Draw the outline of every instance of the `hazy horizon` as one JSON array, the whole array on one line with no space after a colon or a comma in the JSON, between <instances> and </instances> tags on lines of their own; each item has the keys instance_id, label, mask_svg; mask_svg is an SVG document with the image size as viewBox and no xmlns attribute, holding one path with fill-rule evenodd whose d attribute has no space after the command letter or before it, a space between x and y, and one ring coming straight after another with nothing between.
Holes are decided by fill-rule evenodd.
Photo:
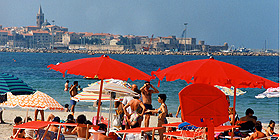
<instances>
[{"instance_id":1,"label":"hazy horizon","mask_svg":"<svg viewBox=\"0 0 280 140\"><path fill-rule=\"evenodd\" d=\"M221 45L226 42L230 45L235 45L235 47L239 47L243 46L247 48L258 49L263 49L266 39L268 49L279 49L279 0L246 0L248 1L240 0L231 1L229 0L217 0L213 1L201 0L184 0L170 1L164 0L160 1L138 0L129 1L121 0L117 1L113 0L96 1L88 0L77 1L73 0L59 0L61 1L51 0L46 1L40 0L17 0L5 1L1 0L0 12L5 14L0 14L1 21L0 24L4 27L11 27L32 26L36 25L36 15L41 4L45 19L46 19L52 24L51 20L55 20L55 25L66 27L73 32L81 32L108 33L126 35L130 34L137 35L145 35L150 37L154 33L154 37L175 35L180 38L184 28L184 23L188 23L187 28L187 37L197 38L197 40L203 40L210 45Z\"/></svg>"}]
</instances>

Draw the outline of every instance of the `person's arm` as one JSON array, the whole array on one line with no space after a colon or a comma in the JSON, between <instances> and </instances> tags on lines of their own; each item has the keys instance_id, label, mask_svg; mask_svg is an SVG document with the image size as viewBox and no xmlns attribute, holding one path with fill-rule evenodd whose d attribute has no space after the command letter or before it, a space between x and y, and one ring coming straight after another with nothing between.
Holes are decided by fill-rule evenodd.
<instances>
[{"instance_id":1,"label":"person's arm","mask_svg":"<svg viewBox=\"0 0 280 140\"><path fill-rule=\"evenodd\" d=\"M140 116L143 116L146 109L143 103L141 101L140 106L141 108L142 106L142 114L141 112Z\"/></svg>"},{"instance_id":2,"label":"person's arm","mask_svg":"<svg viewBox=\"0 0 280 140\"><path fill-rule=\"evenodd\" d=\"M127 108L131 105L129 103L127 104L123 107L124 114L127 116L129 116L129 114L126 110L126 108Z\"/></svg>"},{"instance_id":3,"label":"person's arm","mask_svg":"<svg viewBox=\"0 0 280 140\"><path fill-rule=\"evenodd\" d=\"M150 83L151 88L153 88L154 89L152 93L159 93L159 91L151 84Z\"/></svg>"},{"instance_id":4,"label":"person's arm","mask_svg":"<svg viewBox=\"0 0 280 140\"><path fill-rule=\"evenodd\" d=\"M146 86L146 84L143 84L145 85L141 87L140 90L143 94L145 92L143 92Z\"/></svg>"},{"instance_id":5,"label":"person's arm","mask_svg":"<svg viewBox=\"0 0 280 140\"><path fill-rule=\"evenodd\" d=\"M71 132L71 134L76 135L77 135L77 125Z\"/></svg>"},{"instance_id":6,"label":"person's arm","mask_svg":"<svg viewBox=\"0 0 280 140\"><path fill-rule=\"evenodd\" d=\"M181 109L181 106L179 105L177 110L176 117L177 119L179 114L179 113Z\"/></svg>"}]
</instances>

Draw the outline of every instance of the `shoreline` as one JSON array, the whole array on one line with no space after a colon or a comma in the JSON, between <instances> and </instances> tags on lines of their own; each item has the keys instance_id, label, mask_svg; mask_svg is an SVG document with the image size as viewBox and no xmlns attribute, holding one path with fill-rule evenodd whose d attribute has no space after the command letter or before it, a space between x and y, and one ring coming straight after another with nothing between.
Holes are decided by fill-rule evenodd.
<instances>
[{"instance_id":1,"label":"shoreline","mask_svg":"<svg viewBox=\"0 0 280 140\"><path fill-rule=\"evenodd\" d=\"M8 139L12 134L13 125L14 125L13 121L16 116L20 116L23 120L26 116L27 110L25 109L5 109L3 113L3 117L4 121L8 124L0 124L0 139ZM51 113L55 115L55 116L59 116L61 120L66 120L68 114L72 114L70 112L52 111L45 111L44 116L46 120L47 118L47 116ZM78 115L83 114L85 115L88 120L92 121L92 117L96 115L96 112L75 112L74 118L77 118ZM157 117L159 116L151 116L150 121L150 127L156 127L157 125ZM168 123L179 122L181 121L181 118L169 117L167 117ZM29 110L28 112L28 116L30 116L34 121L34 110ZM279 124L276 124L275 128L275 132L278 133L279 133ZM101 115L108 118L109 114L110 113L101 113ZM264 129L265 128L266 129L268 125L268 123L262 123ZM144 125L144 121L142 121L142 123L141 127L145 126ZM38 119L40 119L40 114L38 114Z\"/></svg>"},{"instance_id":2,"label":"shoreline","mask_svg":"<svg viewBox=\"0 0 280 140\"><path fill-rule=\"evenodd\" d=\"M209 55L209 53L205 52L169 52L149 51L116 51L90 50L63 50L43 49L32 49L22 48L24 49L16 48L0 48L0 52L15 52L34 53L78 53L91 55L98 54L124 54L143 55L191 55L196 56L194 55L201 56L205 56ZM215 56L279 56L279 53L275 53L255 52L214 52L210 54L212 55Z\"/></svg>"}]
</instances>

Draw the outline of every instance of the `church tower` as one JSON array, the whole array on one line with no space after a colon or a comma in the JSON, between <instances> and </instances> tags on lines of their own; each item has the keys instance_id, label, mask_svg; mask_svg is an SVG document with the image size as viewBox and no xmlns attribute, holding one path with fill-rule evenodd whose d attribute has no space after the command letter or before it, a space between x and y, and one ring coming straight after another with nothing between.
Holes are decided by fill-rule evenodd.
<instances>
[{"instance_id":1,"label":"church tower","mask_svg":"<svg viewBox=\"0 0 280 140\"><path fill-rule=\"evenodd\" d=\"M42 23L44 23L44 15L42 11L41 5L40 4L39 10L37 14L36 19L37 26L41 28Z\"/></svg>"}]
</instances>

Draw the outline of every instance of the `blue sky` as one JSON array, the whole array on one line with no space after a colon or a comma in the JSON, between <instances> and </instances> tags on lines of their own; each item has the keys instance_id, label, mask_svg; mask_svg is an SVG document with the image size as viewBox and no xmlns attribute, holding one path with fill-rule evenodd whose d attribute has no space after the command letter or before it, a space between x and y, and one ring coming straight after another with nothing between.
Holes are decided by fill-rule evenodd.
<instances>
[{"instance_id":1,"label":"blue sky","mask_svg":"<svg viewBox=\"0 0 280 140\"><path fill-rule=\"evenodd\" d=\"M0 23L3 27L36 25L36 16L40 3L46 18L50 22L54 19L56 25L68 27L70 31L78 32L109 33L125 35L130 34L151 36L153 33L155 37L160 36L165 36L174 35L180 37L184 28L184 23L188 22L187 29L187 37L197 38L197 40L203 40L210 45L221 45L226 42L237 47L243 46L249 48L256 49L260 49L264 48L265 40L267 40L267 47L270 49L279 49L279 0L175 0L104 0L13 0L0 0Z\"/></svg>"}]
</instances>

